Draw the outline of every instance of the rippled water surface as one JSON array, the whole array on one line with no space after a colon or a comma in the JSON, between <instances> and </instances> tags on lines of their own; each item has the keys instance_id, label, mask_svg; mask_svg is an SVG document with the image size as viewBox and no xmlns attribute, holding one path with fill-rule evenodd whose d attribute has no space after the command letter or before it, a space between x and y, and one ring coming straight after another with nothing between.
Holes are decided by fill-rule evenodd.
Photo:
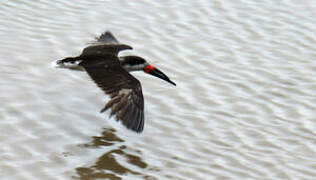
<instances>
[{"instance_id":1,"label":"rippled water surface","mask_svg":"<svg viewBox=\"0 0 316 180\"><path fill-rule=\"evenodd\" d=\"M0 2L0 166L0 179L180 179L315 179L316 173L316 6L315 0L286 0L282 1L268 0L245 0L227 1L215 0L154 2L128 1L88 1L82 0L30 1L5 0ZM122 54L134 54L142 56L163 71L178 84L174 87L156 78L139 73L133 73L141 81L145 98L145 131L140 135L127 130L123 126L99 111L108 99L96 86L85 73L53 68L51 62L64 57L78 55L85 46L105 30L111 30L120 41L133 46L134 50Z\"/></svg>"}]
</instances>

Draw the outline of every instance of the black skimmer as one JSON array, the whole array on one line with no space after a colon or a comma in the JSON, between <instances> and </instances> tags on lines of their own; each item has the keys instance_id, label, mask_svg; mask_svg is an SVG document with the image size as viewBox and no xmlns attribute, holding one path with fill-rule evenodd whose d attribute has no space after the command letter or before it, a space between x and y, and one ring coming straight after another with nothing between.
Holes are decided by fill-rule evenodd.
<instances>
[{"instance_id":1,"label":"black skimmer","mask_svg":"<svg viewBox=\"0 0 316 180\"><path fill-rule=\"evenodd\" d=\"M110 116L115 115L117 121L121 121L127 128L139 133L143 131L144 125L144 101L142 92L141 83L133 76L128 72L135 71L142 71L146 73L162 79L174 85L177 85L169 79L163 72L151 65L143 58L136 56L118 56L118 53L123 50L133 49L128 45L122 44L113 36L111 32L106 31L89 46L83 49L81 55L74 57L70 57L56 61L56 66L60 68L66 68L74 70L83 70L87 72L92 79L106 94L110 96L110 100L101 111L101 113L109 109L110 107L111 111Z\"/></svg>"}]
</instances>

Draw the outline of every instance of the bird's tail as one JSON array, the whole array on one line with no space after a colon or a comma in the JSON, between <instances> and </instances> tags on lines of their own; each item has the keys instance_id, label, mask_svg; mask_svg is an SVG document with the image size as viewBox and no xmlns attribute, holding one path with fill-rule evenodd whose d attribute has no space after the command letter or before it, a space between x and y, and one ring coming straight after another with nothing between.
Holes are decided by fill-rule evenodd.
<instances>
[{"instance_id":1,"label":"bird's tail","mask_svg":"<svg viewBox=\"0 0 316 180\"><path fill-rule=\"evenodd\" d=\"M64 68L74 70L78 70L82 71L83 70L82 66L79 65L82 60L77 57L69 57L67 58L63 58L65 59L55 61L53 65L54 67L59 68Z\"/></svg>"}]
</instances>

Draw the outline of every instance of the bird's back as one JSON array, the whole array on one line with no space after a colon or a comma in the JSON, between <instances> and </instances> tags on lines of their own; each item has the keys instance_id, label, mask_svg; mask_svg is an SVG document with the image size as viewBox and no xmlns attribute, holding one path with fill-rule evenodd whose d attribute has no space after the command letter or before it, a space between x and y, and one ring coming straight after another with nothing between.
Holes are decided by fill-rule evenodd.
<instances>
[{"instance_id":1,"label":"bird's back","mask_svg":"<svg viewBox=\"0 0 316 180\"><path fill-rule=\"evenodd\" d=\"M129 46L124 44L110 44L112 45L106 44L102 44L100 45L95 45L89 46L83 49L83 50L80 56L98 55L100 56L109 54L118 55L119 51L130 49L132 49L133 48Z\"/></svg>"}]
</instances>

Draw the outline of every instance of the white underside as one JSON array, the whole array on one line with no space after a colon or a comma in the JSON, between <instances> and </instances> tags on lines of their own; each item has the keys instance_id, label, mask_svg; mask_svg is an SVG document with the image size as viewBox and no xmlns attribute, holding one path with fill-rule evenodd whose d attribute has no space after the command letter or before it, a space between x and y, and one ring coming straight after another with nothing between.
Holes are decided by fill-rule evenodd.
<instances>
[{"instance_id":1,"label":"white underside","mask_svg":"<svg viewBox=\"0 0 316 180\"><path fill-rule=\"evenodd\" d=\"M84 68L78 64L82 61L76 61L73 63L69 63L69 62L67 63L57 64L57 61L53 61L51 64L53 67L58 68L62 68L69 69L73 70L84 71Z\"/></svg>"},{"instance_id":2,"label":"white underside","mask_svg":"<svg viewBox=\"0 0 316 180\"><path fill-rule=\"evenodd\" d=\"M65 63L57 64L57 61L53 61L51 64L53 67L58 68L62 68L69 69L73 70L84 71L84 69L83 67L79 65L81 61L82 60L77 60L79 61L76 61L72 63L69 62ZM133 65L134 66L128 65L124 65L122 68L129 72L134 71L138 71L143 70L143 68L147 65L149 64L147 63L143 63L145 64Z\"/></svg>"}]
</instances>

